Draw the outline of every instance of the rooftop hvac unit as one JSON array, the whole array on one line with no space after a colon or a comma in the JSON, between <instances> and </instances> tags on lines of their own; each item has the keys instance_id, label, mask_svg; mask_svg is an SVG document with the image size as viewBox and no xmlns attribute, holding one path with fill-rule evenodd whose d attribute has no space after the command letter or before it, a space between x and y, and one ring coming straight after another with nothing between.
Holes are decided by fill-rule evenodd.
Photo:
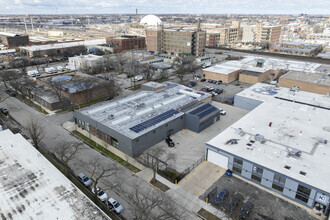
<instances>
[{"instance_id":1,"label":"rooftop hvac unit","mask_svg":"<svg viewBox=\"0 0 330 220\"><path fill-rule=\"evenodd\" d=\"M111 115L108 115L108 119L111 119L109 120L114 119L114 115L113 114L109 114Z\"/></svg>"},{"instance_id":2,"label":"rooftop hvac unit","mask_svg":"<svg viewBox=\"0 0 330 220\"><path fill-rule=\"evenodd\" d=\"M263 135L257 134L254 136L254 140L256 141L260 141L258 142L264 143L265 141L265 139Z\"/></svg>"},{"instance_id":3,"label":"rooftop hvac unit","mask_svg":"<svg viewBox=\"0 0 330 220\"><path fill-rule=\"evenodd\" d=\"M236 131L237 134L241 136L244 136L245 134L245 133L242 128L237 128Z\"/></svg>"},{"instance_id":4,"label":"rooftop hvac unit","mask_svg":"<svg viewBox=\"0 0 330 220\"><path fill-rule=\"evenodd\" d=\"M323 144L327 144L328 142L328 140L322 138L318 138L318 143Z\"/></svg>"},{"instance_id":5,"label":"rooftop hvac unit","mask_svg":"<svg viewBox=\"0 0 330 220\"><path fill-rule=\"evenodd\" d=\"M297 159L301 157L302 153L300 150L296 149L292 148L294 149L289 150L288 155L290 157L296 158Z\"/></svg>"}]
</instances>

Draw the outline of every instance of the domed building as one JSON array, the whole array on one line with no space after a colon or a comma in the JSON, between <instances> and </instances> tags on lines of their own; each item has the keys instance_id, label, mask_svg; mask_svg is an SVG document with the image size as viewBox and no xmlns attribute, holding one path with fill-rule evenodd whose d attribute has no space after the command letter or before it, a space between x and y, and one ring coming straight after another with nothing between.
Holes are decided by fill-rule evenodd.
<instances>
[{"instance_id":1,"label":"domed building","mask_svg":"<svg viewBox=\"0 0 330 220\"><path fill-rule=\"evenodd\" d=\"M155 27L163 24L162 23L162 22L159 17L158 17L154 15L148 15L144 17L143 17L140 22L140 25L145 26L155 26Z\"/></svg>"}]
</instances>

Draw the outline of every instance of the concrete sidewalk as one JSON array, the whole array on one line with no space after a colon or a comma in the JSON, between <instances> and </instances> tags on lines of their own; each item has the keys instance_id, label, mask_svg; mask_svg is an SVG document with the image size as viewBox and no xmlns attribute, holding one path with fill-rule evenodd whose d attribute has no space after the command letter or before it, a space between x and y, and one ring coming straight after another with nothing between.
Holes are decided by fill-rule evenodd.
<instances>
[{"instance_id":1,"label":"concrete sidewalk","mask_svg":"<svg viewBox=\"0 0 330 220\"><path fill-rule=\"evenodd\" d=\"M226 170L212 163L207 161L204 161L178 183L179 186L188 192L195 196L199 197L208 189L213 185L213 183L217 181L221 176L225 174Z\"/></svg>"}]
</instances>

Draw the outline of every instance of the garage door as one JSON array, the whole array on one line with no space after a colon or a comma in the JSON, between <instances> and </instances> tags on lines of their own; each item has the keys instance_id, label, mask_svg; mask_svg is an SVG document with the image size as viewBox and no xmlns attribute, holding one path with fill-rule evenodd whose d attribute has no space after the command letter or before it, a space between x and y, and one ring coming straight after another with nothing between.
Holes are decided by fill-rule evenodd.
<instances>
[{"instance_id":1,"label":"garage door","mask_svg":"<svg viewBox=\"0 0 330 220\"><path fill-rule=\"evenodd\" d=\"M207 161L211 162L223 168L227 169L228 167L228 157L220 154L216 152L209 149L208 150L207 157Z\"/></svg>"}]
</instances>

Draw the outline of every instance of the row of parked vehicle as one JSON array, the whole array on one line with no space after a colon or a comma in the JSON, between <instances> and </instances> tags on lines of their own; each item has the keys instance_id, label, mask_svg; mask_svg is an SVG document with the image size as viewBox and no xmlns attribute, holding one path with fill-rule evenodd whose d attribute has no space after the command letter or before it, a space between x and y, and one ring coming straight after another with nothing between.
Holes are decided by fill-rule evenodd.
<instances>
[{"instance_id":1,"label":"row of parked vehicle","mask_svg":"<svg viewBox=\"0 0 330 220\"><path fill-rule=\"evenodd\" d=\"M100 201L105 203L109 209L109 211L113 211L117 213L118 214L122 212L123 212L124 209L122 205L114 199L113 198L109 198L106 192L105 192L101 189L97 187L96 188L96 192L94 187L91 186L93 186L93 181L84 174L82 173L81 172L78 176L77 175L78 179L84 186L88 188L92 187L92 192L93 194L97 193L97 197Z\"/></svg>"},{"instance_id":2,"label":"row of parked vehicle","mask_svg":"<svg viewBox=\"0 0 330 220\"><path fill-rule=\"evenodd\" d=\"M228 212L232 212L238 208L241 205L240 209L238 213L238 218L241 219L247 219L251 212L254 206L254 204L250 201L248 201L242 204L244 197L240 193L236 193L233 197L231 201L225 206L224 205L224 209L228 211ZM218 193L214 199L215 204L219 205L223 203L229 196L229 193L227 189L224 189Z\"/></svg>"},{"instance_id":3,"label":"row of parked vehicle","mask_svg":"<svg viewBox=\"0 0 330 220\"><path fill-rule=\"evenodd\" d=\"M214 84L219 85L223 83L223 81L222 80L218 80L217 82L217 80L205 79L201 79L201 82L213 83Z\"/></svg>"}]
</instances>

